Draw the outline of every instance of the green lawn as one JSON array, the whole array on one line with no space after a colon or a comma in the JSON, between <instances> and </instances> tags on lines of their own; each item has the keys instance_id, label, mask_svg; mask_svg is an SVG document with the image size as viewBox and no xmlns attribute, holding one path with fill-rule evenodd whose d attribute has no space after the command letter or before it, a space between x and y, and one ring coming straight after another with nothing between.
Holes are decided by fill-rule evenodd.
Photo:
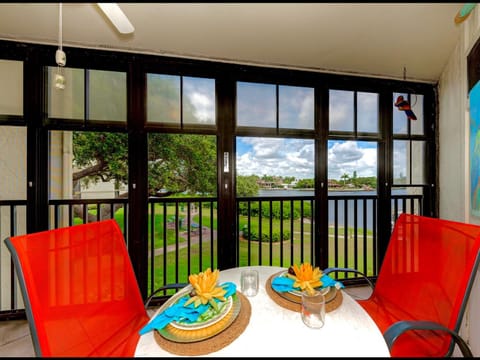
<instances>
[{"instance_id":1,"label":"green lawn","mask_svg":"<svg viewBox=\"0 0 480 360\"><path fill-rule=\"evenodd\" d=\"M303 240L300 233L301 227L300 220L294 220L293 225L294 240L289 239L283 241L283 245L279 242L269 242L247 241L241 237L239 241L239 266L247 266L249 257L251 265L290 266L291 255L293 250L293 263L301 264L302 245L303 246L304 262L311 258L311 236L309 223L304 223ZM178 254L174 251L168 252L165 259L163 254L154 256L154 288L158 288L166 283L181 282L187 282L189 274L202 271L209 267L213 269L217 268L216 255L213 256L214 262L212 263L212 254L216 253L217 242L215 238L212 248L209 240L204 242L201 248L198 244L192 244L189 249L185 247L179 249ZM353 229L349 229L345 239L343 228L338 229L337 251L335 253L335 240L333 228L329 228L329 266L352 267L364 271L365 265L363 261L364 248L363 243L363 229L358 229L356 248L354 238ZM165 239L164 216L161 212L161 205L157 206L155 218L155 233L154 240L155 248L162 248ZM179 225L179 244L188 241L181 236L186 236L186 213L181 211L179 217L185 219L181 227ZM166 237L167 245L176 243L174 223L166 229ZM202 226L211 227L210 209L206 209L202 213ZM367 254L373 254L373 244L371 231L367 231ZM123 225L123 207L116 212L114 217L122 229ZM269 219L262 219L262 233L270 234ZM167 219L171 221L175 214L175 206L167 206ZM272 233L279 232L280 228L280 220L272 219ZM251 229L258 229L259 225L258 217L252 217L250 221ZM373 272L372 256L368 255L367 275ZM290 231L291 227L290 220L283 220L283 229ZM247 222L247 216L240 216L240 230ZM213 226L216 231L217 219L216 209L213 214ZM190 220L199 224L199 217L197 212ZM358 263L354 263L355 250L359 254ZM164 281L164 269L165 267L167 276ZM149 240L151 230L149 216ZM282 246L284 263L280 261L282 257ZM178 278L175 273L175 269L178 269ZM151 264L149 259L149 269Z\"/></svg>"}]
</instances>

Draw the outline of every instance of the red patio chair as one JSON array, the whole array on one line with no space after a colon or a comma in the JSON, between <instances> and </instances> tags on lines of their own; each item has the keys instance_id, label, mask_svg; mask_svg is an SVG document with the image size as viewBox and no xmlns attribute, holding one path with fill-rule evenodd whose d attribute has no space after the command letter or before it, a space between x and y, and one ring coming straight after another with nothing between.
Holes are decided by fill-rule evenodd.
<instances>
[{"instance_id":1,"label":"red patio chair","mask_svg":"<svg viewBox=\"0 0 480 360\"><path fill-rule=\"evenodd\" d=\"M138 332L149 320L138 286L122 233L114 219L102 221L7 238L5 242L12 256L22 292L36 356L115 357L133 357L139 337Z\"/></svg>"},{"instance_id":2,"label":"red patio chair","mask_svg":"<svg viewBox=\"0 0 480 360\"><path fill-rule=\"evenodd\" d=\"M393 357L438 357L451 356L456 343L464 356L472 357L471 351L466 343L458 334L479 263L480 235L480 226L410 214L401 214L395 224L381 269L371 295L368 299L356 300L370 315L382 332ZM364 275L355 269L337 268L327 268L325 273L351 271Z\"/></svg>"}]
</instances>

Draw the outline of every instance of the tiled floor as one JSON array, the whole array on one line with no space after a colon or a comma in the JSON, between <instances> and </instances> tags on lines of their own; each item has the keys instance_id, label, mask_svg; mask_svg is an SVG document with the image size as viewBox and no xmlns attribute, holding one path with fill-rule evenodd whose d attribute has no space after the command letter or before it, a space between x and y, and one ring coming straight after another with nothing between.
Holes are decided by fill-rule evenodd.
<instances>
[{"instance_id":1,"label":"tiled floor","mask_svg":"<svg viewBox=\"0 0 480 360\"><path fill-rule=\"evenodd\" d=\"M0 321L0 357L35 357L35 355L31 339L28 323L26 320L16 320L12 321ZM355 288L349 288L348 293L355 298L365 298L369 296L371 290L367 287L359 287Z\"/></svg>"},{"instance_id":2,"label":"tiled floor","mask_svg":"<svg viewBox=\"0 0 480 360\"><path fill-rule=\"evenodd\" d=\"M26 320L15 320L13 321L4 321L0 322L0 357L34 357L35 355L30 335L30 331Z\"/></svg>"}]
</instances>

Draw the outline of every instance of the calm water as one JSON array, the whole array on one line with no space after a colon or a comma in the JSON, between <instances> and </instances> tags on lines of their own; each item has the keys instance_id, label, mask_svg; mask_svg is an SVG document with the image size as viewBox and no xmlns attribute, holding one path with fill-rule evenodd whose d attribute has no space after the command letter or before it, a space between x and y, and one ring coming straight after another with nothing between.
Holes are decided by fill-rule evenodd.
<instances>
[{"instance_id":1,"label":"calm water","mask_svg":"<svg viewBox=\"0 0 480 360\"><path fill-rule=\"evenodd\" d=\"M258 192L258 196L314 196L314 190L297 190L293 189L291 190L275 189L269 190L260 189ZM329 195L342 195L346 196L355 195L374 195L377 193L374 191L329 191Z\"/></svg>"},{"instance_id":2,"label":"calm water","mask_svg":"<svg viewBox=\"0 0 480 360\"><path fill-rule=\"evenodd\" d=\"M314 196L314 190L289 190L275 189L273 190L259 190L258 197L266 196L264 197L281 196ZM376 191L330 191L328 196L372 196L372 197L376 195ZM345 226L344 210L345 202L344 200L339 200L337 204L337 219L339 226ZM370 199L366 201L367 229L373 229L372 207L374 201ZM357 225L359 228L363 228L363 213L364 201L357 201ZM354 208L355 204L353 200L349 200L347 204L348 208L348 226L354 227ZM329 200L329 224L333 225L335 222L335 204L333 200ZM405 194L406 190L393 190L392 194Z\"/></svg>"}]
</instances>

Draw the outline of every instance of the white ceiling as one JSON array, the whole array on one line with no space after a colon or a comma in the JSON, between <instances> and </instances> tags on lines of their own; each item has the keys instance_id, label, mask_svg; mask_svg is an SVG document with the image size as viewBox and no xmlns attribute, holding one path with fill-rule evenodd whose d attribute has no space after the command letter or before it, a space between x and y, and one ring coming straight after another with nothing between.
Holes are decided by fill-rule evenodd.
<instances>
[{"instance_id":1,"label":"white ceiling","mask_svg":"<svg viewBox=\"0 0 480 360\"><path fill-rule=\"evenodd\" d=\"M68 66L68 46L96 48L164 55L266 66L293 68L389 78L403 79L406 68L406 79L433 83L437 82L460 37L461 28L465 23L456 25L453 19L464 3L118 3L135 28L135 33L128 35L119 35L94 3L63 3L63 44ZM0 3L0 39L52 44L58 44L58 3Z\"/></svg>"}]
</instances>

